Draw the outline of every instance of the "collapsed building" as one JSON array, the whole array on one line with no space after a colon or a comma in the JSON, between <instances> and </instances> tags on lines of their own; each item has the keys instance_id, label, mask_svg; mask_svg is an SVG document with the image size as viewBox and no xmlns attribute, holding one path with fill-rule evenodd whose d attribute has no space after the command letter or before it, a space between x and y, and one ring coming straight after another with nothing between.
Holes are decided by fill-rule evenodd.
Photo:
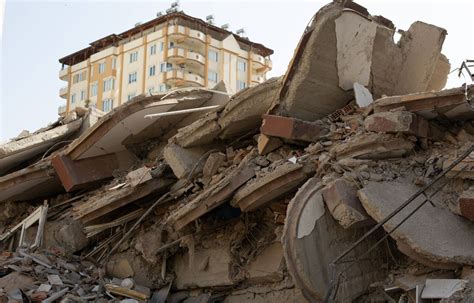
<instances>
[{"instance_id":1,"label":"collapsed building","mask_svg":"<svg viewBox=\"0 0 474 303\"><path fill-rule=\"evenodd\" d=\"M317 12L302 36L286 74L229 96L222 82L212 90L201 88L178 89L165 94L136 97L105 115L97 110L79 108L50 126L31 134L25 133L0 147L0 242L2 246L0 283L1 297L11 301L61 301L240 302L422 302L426 300L457 302L472 300L474 254L473 165L474 111L472 107L472 85L442 91L451 65L441 52L446 30L417 21L394 43L395 27L389 19L370 15L364 7L352 2L332 2Z\"/></svg>"}]
</instances>

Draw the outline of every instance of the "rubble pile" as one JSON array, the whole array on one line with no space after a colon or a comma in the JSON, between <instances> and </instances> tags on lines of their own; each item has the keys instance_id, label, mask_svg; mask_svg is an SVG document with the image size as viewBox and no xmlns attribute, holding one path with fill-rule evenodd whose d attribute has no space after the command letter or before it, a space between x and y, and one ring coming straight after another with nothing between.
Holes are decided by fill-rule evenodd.
<instances>
[{"instance_id":1,"label":"rubble pile","mask_svg":"<svg viewBox=\"0 0 474 303\"><path fill-rule=\"evenodd\" d=\"M473 144L474 132L473 85L443 91L450 64L441 52L446 30L417 21L393 44L394 24L383 16L373 16L357 3L336 1L322 8L305 31L285 76L272 79L229 96L222 82L211 90L200 88L178 89L163 95L139 96L90 123L85 123L94 110L76 111L55 126L0 146L0 241L1 249L0 294L5 301L84 302L88 301L155 302L421 302L428 299L444 302L468 302L474 295L474 206ZM185 111L204 106L205 112Z\"/></svg>"}]
</instances>

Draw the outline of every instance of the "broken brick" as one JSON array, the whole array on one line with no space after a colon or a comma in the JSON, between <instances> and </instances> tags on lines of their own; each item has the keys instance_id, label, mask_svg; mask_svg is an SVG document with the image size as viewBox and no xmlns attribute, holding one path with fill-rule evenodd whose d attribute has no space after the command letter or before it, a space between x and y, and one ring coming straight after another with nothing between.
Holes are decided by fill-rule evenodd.
<instances>
[{"instance_id":1,"label":"broken brick","mask_svg":"<svg viewBox=\"0 0 474 303\"><path fill-rule=\"evenodd\" d=\"M413 135L424 138L428 137L429 125L425 119L413 113L405 111L395 111L391 112L383 112L372 114L365 119L364 123L366 130L375 132L388 133L398 133L398 132L406 134Z\"/></svg>"},{"instance_id":2,"label":"broken brick","mask_svg":"<svg viewBox=\"0 0 474 303\"><path fill-rule=\"evenodd\" d=\"M355 228L369 225L373 223L373 222L363 208L357 195L357 190L347 181L341 178L339 178L326 186L321 192L325 203L333 217L339 222L339 224L345 228Z\"/></svg>"},{"instance_id":3,"label":"broken brick","mask_svg":"<svg viewBox=\"0 0 474 303\"><path fill-rule=\"evenodd\" d=\"M261 133L270 136L278 137L293 140L299 140L309 142L315 142L319 140L321 136L327 133L327 130L315 123L305 121L289 117L285 117L272 115L263 115L263 120L260 129Z\"/></svg>"}]
</instances>

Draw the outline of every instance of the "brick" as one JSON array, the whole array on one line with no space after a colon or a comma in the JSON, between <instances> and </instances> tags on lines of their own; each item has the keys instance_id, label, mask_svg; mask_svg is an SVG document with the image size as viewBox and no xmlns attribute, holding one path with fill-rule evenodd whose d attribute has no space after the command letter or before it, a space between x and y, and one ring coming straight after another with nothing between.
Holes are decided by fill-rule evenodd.
<instances>
[{"instance_id":1,"label":"brick","mask_svg":"<svg viewBox=\"0 0 474 303\"><path fill-rule=\"evenodd\" d=\"M258 151L260 155L264 155L275 150L281 146L282 146L283 142L279 139L278 138L270 137L264 134L260 134L258 138Z\"/></svg>"},{"instance_id":2,"label":"brick","mask_svg":"<svg viewBox=\"0 0 474 303\"><path fill-rule=\"evenodd\" d=\"M375 132L388 133L398 133L398 132L406 134L413 135L424 138L428 137L429 131L429 124L425 119L413 113L405 111L395 111L393 112L383 112L372 114L365 119L364 123L366 130Z\"/></svg>"},{"instance_id":3,"label":"brick","mask_svg":"<svg viewBox=\"0 0 474 303\"><path fill-rule=\"evenodd\" d=\"M357 191L349 182L341 178L339 178L326 186L321 192L326 205L332 215L339 223L343 228L356 228L372 224L373 222L363 208L359 199L357 196Z\"/></svg>"},{"instance_id":4,"label":"brick","mask_svg":"<svg viewBox=\"0 0 474 303\"><path fill-rule=\"evenodd\" d=\"M474 191L472 190L467 190L469 191L464 191L458 199L458 205L460 212L461 215L466 218L472 221L474 221Z\"/></svg>"},{"instance_id":5,"label":"brick","mask_svg":"<svg viewBox=\"0 0 474 303\"><path fill-rule=\"evenodd\" d=\"M207 159L203 169L203 176L206 177L210 177L214 175L217 172L218 168L222 166L226 159L226 155L220 152L216 153L213 153L209 155L208 159Z\"/></svg>"},{"instance_id":6,"label":"brick","mask_svg":"<svg viewBox=\"0 0 474 303\"><path fill-rule=\"evenodd\" d=\"M327 133L326 129L317 124L293 118L271 115L262 115L263 119L262 124L260 128L260 132L265 135L294 140L306 141L307 142L317 142L321 136Z\"/></svg>"},{"instance_id":7,"label":"brick","mask_svg":"<svg viewBox=\"0 0 474 303\"><path fill-rule=\"evenodd\" d=\"M51 162L63 186L68 192L86 187L98 181L102 181L111 178L114 170L119 168L119 162L115 154L104 155L80 160L73 160L66 156L59 155L53 158Z\"/></svg>"}]
</instances>

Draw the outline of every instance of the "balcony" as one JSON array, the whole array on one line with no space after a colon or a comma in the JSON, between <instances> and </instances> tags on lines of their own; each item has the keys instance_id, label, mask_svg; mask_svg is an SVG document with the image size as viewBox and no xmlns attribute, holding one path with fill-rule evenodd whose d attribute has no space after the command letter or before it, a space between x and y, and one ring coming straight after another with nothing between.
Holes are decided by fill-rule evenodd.
<instances>
[{"instance_id":1,"label":"balcony","mask_svg":"<svg viewBox=\"0 0 474 303\"><path fill-rule=\"evenodd\" d=\"M59 72L59 79L64 81L68 81L68 76L70 67L66 67L62 69Z\"/></svg>"},{"instance_id":2,"label":"balcony","mask_svg":"<svg viewBox=\"0 0 474 303\"><path fill-rule=\"evenodd\" d=\"M58 115L63 116L65 115L67 107L65 106L67 105L62 105L58 107Z\"/></svg>"},{"instance_id":3,"label":"balcony","mask_svg":"<svg viewBox=\"0 0 474 303\"><path fill-rule=\"evenodd\" d=\"M269 71L272 67L272 63L270 59L257 54L252 54L252 62L256 71L260 73Z\"/></svg>"},{"instance_id":4,"label":"balcony","mask_svg":"<svg viewBox=\"0 0 474 303\"><path fill-rule=\"evenodd\" d=\"M260 75L257 75L253 74L251 80L252 78L252 83L258 84L264 82L264 77Z\"/></svg>"},{"instance_id":5,"label":"balcony","mask_svg":"<svg viewBox=\"0 0 474 303\"><path fill-rule=\"evenodd\" d=\"M66 99L67 99L68 89L68 87L66 86L61 88L60 87L59 93L60 97Z\"/></svg>"},{"instance_id":6,"label":"balcony","mask_svg":"<svg viewBox=\"0 0 474 303\"><path fill-rule=\"evenodd\" d=\"M167 71L165 75L165 79L166 83L172 86L204 86L205 81L203 77L194 73L191 73L185 70L181 69L173 69L168 71Z\"/></svg>"},{"instance_id":7,"label":"balcony","mask_svg":"<svg viewBox=\"0 0 474 303\"><path fill-rule=\"evenodd\" d=\"M188 51L189 50L182 48L176 47L168 50L168 62L175 64L181 64L186 62L186 61L190 62L190 61L198 63L202 65L204 65L206 60L204 56L196 52Z\"/></svg>"}]
</instances>

